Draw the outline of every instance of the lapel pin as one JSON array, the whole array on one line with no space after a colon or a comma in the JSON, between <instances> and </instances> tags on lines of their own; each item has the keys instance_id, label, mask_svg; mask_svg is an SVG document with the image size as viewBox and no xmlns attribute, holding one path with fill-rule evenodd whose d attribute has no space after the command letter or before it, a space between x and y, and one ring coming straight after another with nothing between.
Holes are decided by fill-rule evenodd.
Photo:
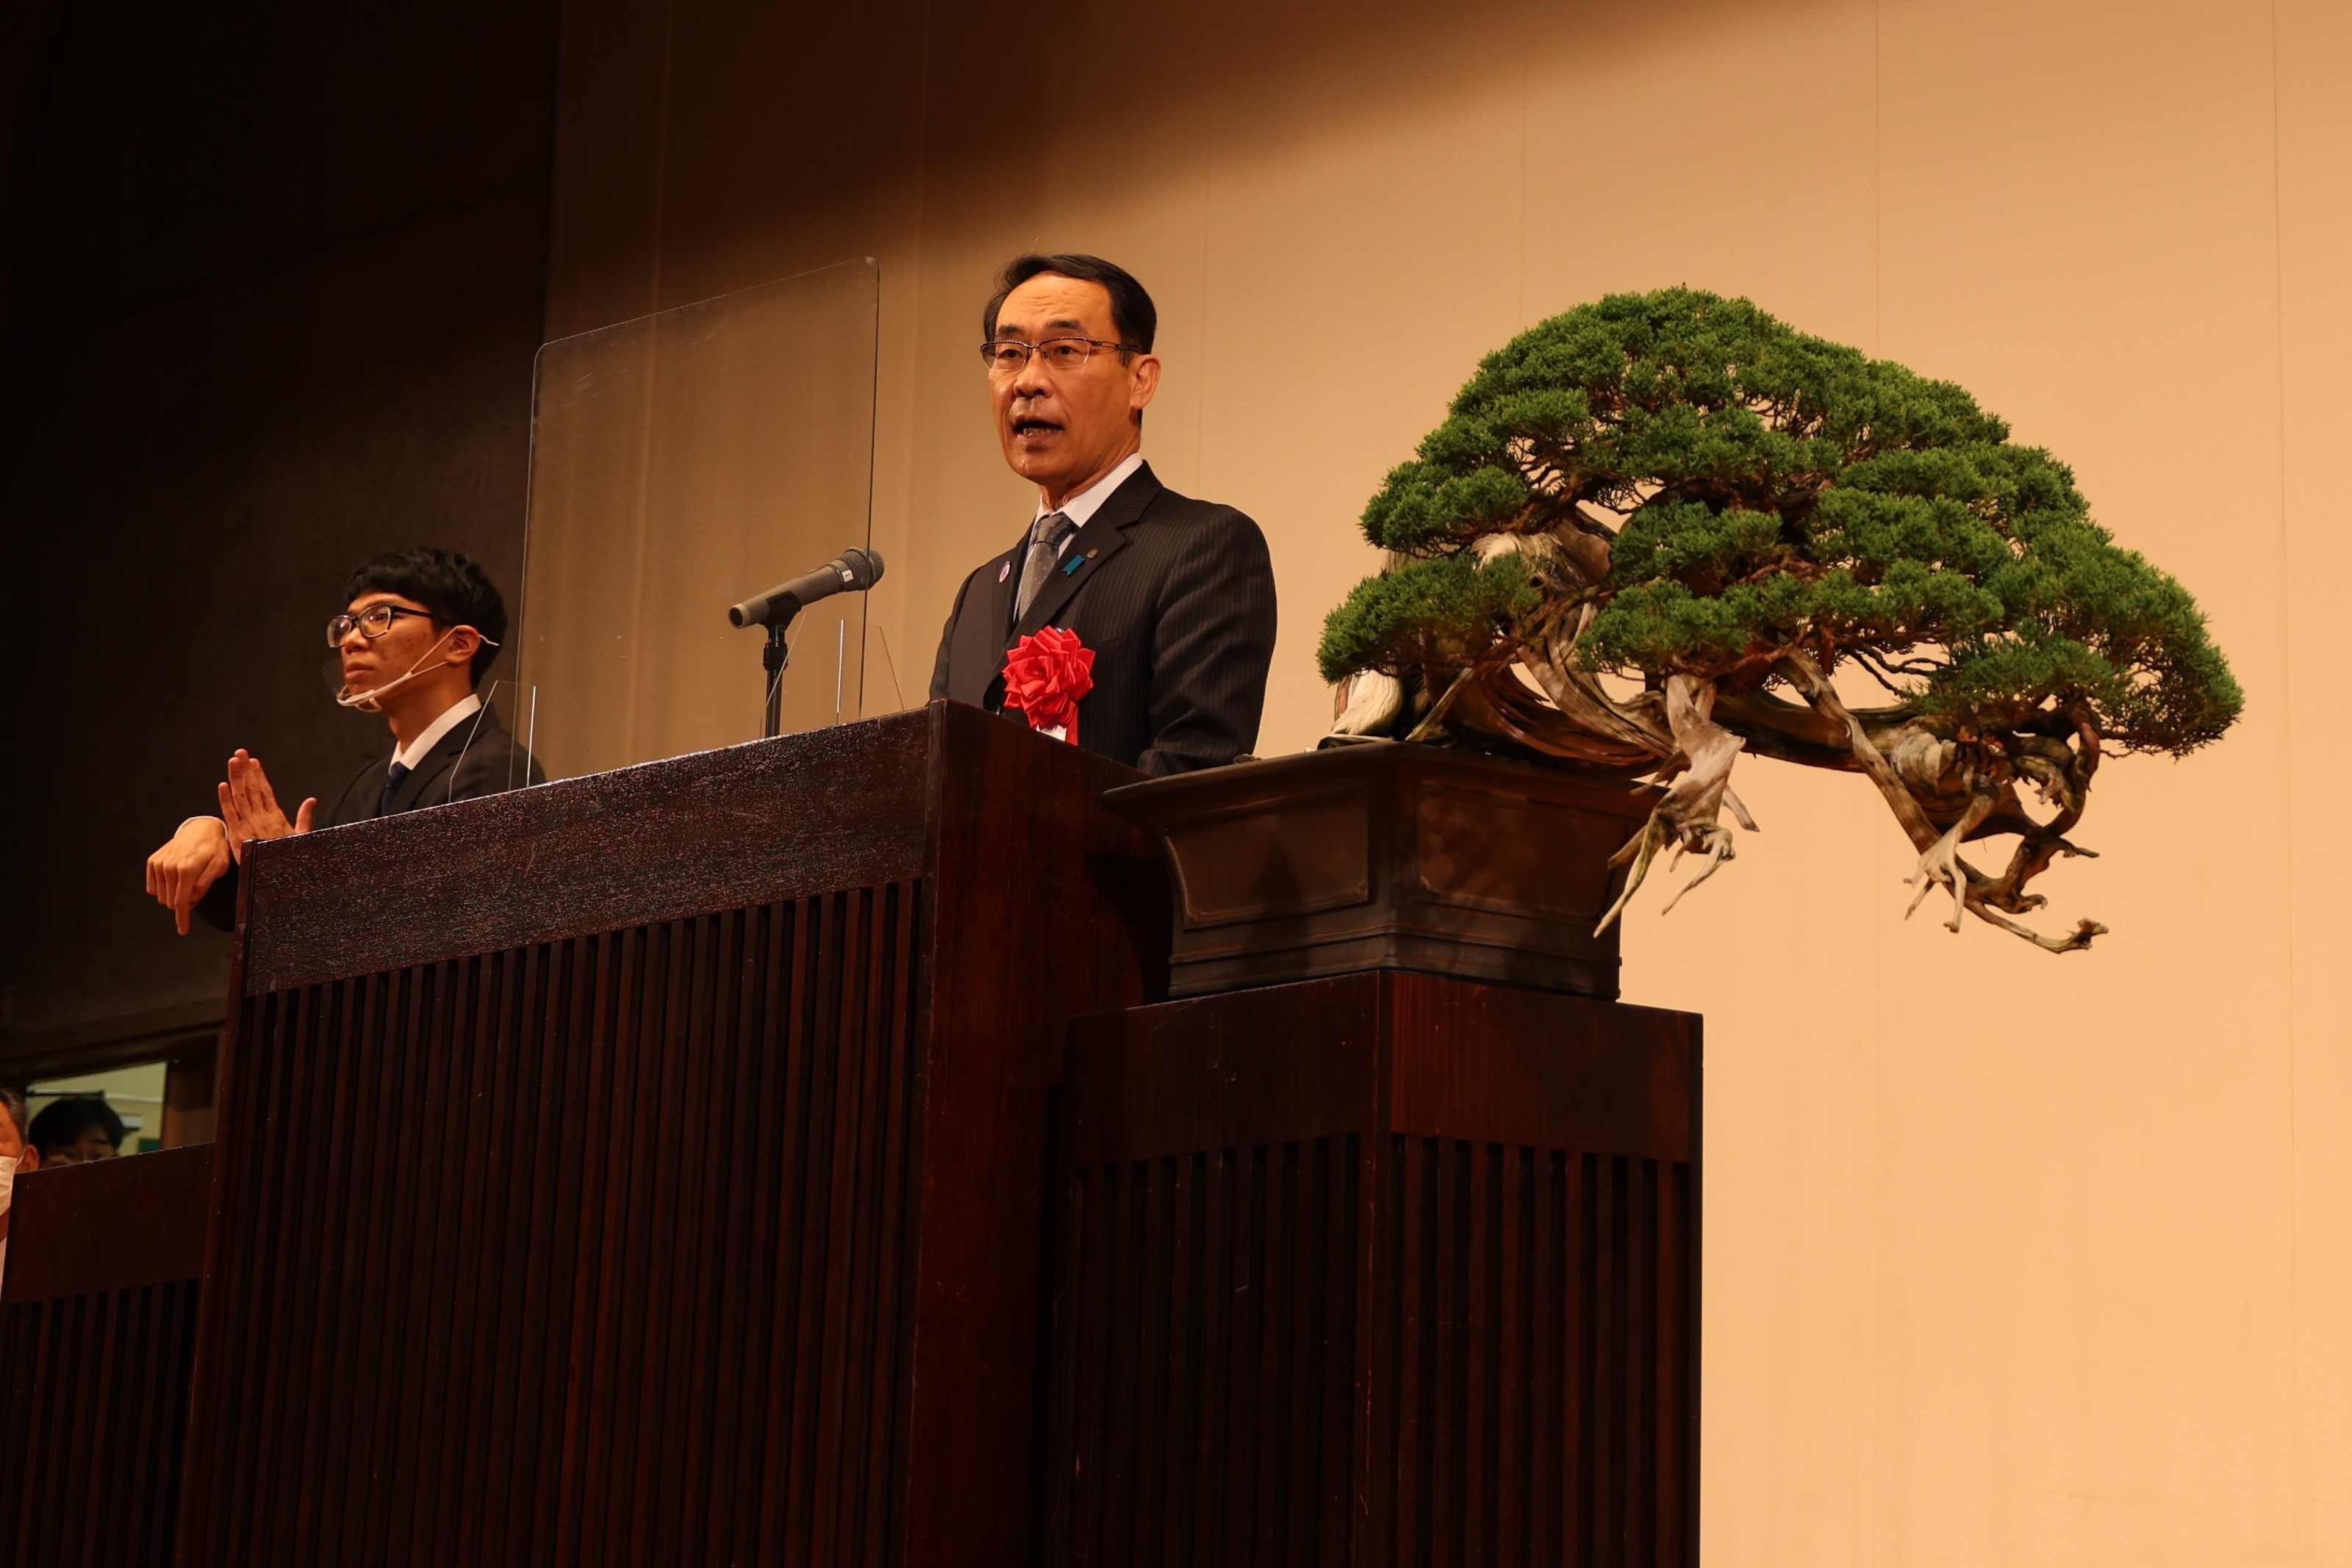
<instances>
[{"instance_id":1,"label":"lapel pin","mask_svg":"<svg viewBox=\"0 0 2352 1568\"><path fill-rule=\"evenodd\" d=\"M1008 558L1001 567L998 580L1000 584L1008 580L1012 562Z\"/></svg>"}]
</instances>

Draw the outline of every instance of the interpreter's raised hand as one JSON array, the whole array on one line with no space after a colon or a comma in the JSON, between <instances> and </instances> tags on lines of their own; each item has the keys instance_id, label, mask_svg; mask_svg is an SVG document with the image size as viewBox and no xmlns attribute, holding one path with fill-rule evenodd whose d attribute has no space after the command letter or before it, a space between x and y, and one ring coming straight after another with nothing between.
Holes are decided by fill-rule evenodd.
<instances>
[{"instance_id":1,"label":"interpreter's raised hand","mask_svg":"<svg viewBox=\"0 0 2352 1568\"><path fill-rule=\"evenodd\" d=\"M279 805L260 761L240 747L227 761L227 779L217 789L231 852L241 864L244 844L253 840L279 838L311 831L317 799L305 799L292 821L288 819Z\"/></svg>"},{"instance_id":2,"label":"interpreter's raised hand","mask_svg":"<svg viewBox=\"0 0 2352 1568\"><path fill-rule=\"evenodd\" d=\"M146 891L173 913L178 934L184 935L190 930L190 913L231 864L232 857L226 829L219 818L197 817L184 822L170 841L149 856L146 865Z\"/></svg>"}]
</instances>

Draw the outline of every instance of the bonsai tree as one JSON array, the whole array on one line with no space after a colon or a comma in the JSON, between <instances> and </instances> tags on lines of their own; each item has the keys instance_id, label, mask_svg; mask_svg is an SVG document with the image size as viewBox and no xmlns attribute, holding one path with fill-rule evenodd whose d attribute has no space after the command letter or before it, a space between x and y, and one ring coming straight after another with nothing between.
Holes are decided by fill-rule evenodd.
<instances>
[{"instance_id":1,"label":"bonsai tree","mask_svg":"<svg viewBox=\"0 0 2352 1568\"><path fill-rule=\"evenodd\" d=\"M1540 323L1485 360L1412 460L1394 469L1363 512L1363 531L1391 559L1328 617L1318 655L1325 678L1342 684L1337 737L1401 737L1528 755L1665 784L1648 823L1613 862L1632 866L1605 930L1667 845L1702 862L1667 906L1734 855L1723 812L1754 830L1729 780L1742 751L1866 776L1918 852L1912 910L1937 888L1950 896L1953 931L1966 912L2056 952L2083 947L2106 928L2087 919L2063 937L2041 935L2016 920L2045 903L2027 886L2058 857L2092 853L2071 841L2095 772L2108 752L2188 753L2222 735L2243 698L2188 592L2094 522L2068 469L2042 450L2010 444L2008 428L1958 388L1790 329L1747 301L1677 289L1610 297ZM2006 863L1990 874L1962 856L1964 844L2015 834Z\"/></svg>"}]
</instances>

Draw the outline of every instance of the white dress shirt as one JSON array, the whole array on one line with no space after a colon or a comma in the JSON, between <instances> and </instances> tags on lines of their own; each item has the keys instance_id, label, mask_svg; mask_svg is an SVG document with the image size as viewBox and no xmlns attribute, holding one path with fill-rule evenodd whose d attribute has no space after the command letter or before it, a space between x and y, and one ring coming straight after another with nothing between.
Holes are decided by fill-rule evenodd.
<instances>
[{"instance_id":1,"label":"white dress shirt","mask_svg":"<svg viewBox=\"0 0 2352 1568\"><path fill-rule=\"evenodd\" d=\"M396 750L392 760L394 764L413 771L436 745L457 725L478 712L483 706L478 694L469 694L444 712L406 746Z\"/></svg>"},{"instance_id":2,"label":"white dress shirt","mask_svg":"<svg viewBox=\"0 0 2352 1568\"><path fill-rule=\"evenodd\" d=\"M1118 487L1142 466L1144 459L1139 450L1129 455L1097 481L1069 497L1058 507L1048 507L1041 493L1035 517L1041 518L1056 510L1068 517L1074 526L1073 531L1063 542L1060 549L1066 552L1077 528L1081 528Z\"/></svg>"}]
</instances>

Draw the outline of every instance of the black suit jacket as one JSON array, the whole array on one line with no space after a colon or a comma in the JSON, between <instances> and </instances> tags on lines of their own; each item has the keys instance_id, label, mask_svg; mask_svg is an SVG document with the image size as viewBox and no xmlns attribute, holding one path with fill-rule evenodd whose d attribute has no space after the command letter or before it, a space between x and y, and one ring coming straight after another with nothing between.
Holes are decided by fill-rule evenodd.
<instances>
[{"instance_id":1,"label":"black suit jacket","mask_svg":"<svg viewBox=\"0 0 2352 1568\"><path fill-rule=\"evenodd\" d=\"M942 634L929 695L1002 711L1004 654L1019 639L1050 624L1070 630L1095 653L1092 691L1078 706L1077 739L1085 747L1157 776L1228 764L1255 746L1276 629L1276 588L1265 539L1252 519L1230 507L1184 497L1162 486L1146 464L1118 488L1070 540L1057 569L1017 627L1011 621L1027 545L1026 530L1011 550L984 563L965 580Z\"/></svg>"},{"instance_id":2,"label":"black suit jacket","mask_svg":"<svg viewBox=\"0 0 2352 1568\"><path fill-rule=\"evenodd\" d=\"M401 782L386 811L379 810L392 759L383 755L359 770L314 826L333 827L547 781L534 757L526 768L524 750L500 724L493 707L486 703L478 714L456 724ZM235 862L195 906L197 914L222 930L234 929L239 867Z\"/></svg>"}]
</instances>

